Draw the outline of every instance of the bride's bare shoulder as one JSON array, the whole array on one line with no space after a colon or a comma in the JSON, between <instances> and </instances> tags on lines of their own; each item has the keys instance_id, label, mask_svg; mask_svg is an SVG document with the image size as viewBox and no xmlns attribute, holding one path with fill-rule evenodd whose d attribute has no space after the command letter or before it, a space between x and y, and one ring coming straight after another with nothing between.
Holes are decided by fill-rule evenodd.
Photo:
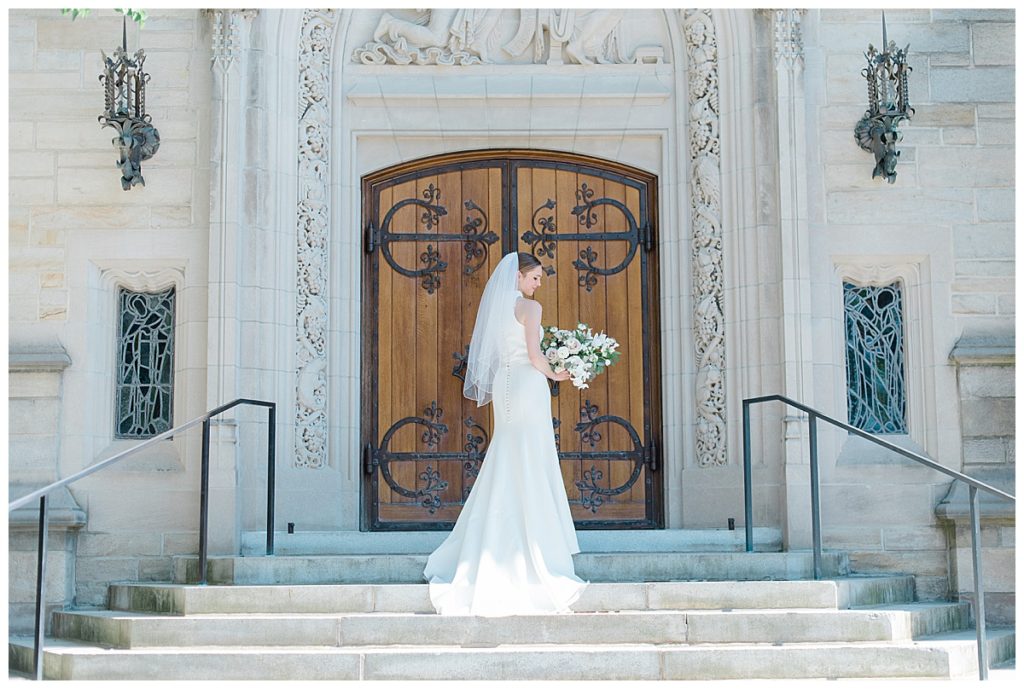
<instances>
[{"instance_id":1,"label":"bride's bare shoulder","mask_svg":"<svg viewBox=\"0 0 1024 689\"><path fill-rule=\"evenodd\" d=\"M525 323L525 319L529 316L534 315L539 315L542 311L542 307L539 302L521 297L516 300L515 307L515 313L517 320L521 323Z\"/></svg>"}]
</instances>

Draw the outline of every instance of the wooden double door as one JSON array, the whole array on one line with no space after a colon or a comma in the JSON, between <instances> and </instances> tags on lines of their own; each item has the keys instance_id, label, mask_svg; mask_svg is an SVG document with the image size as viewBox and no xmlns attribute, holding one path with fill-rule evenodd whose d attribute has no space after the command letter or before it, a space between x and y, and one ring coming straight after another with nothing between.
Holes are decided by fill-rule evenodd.
<instances>
[{"instance_id":1,"label":"wooden double door","mask_svg":"<svg viewBox=\"0 0 1024 689\"><path fill-rule=\"evenodd\" d=\"M580 321L619 340L621 359L582 391L568 383L552 384L552 415L563 478L576 528L655 528L663 525L662 490L658 437L661 426L656 243L656 177L638 170L594 159L545 151L489 150L426 159L366 176L362 185L364 237L362 409L363 527L370 530L443 530L452 528L479 472L491 433L491 410L463 397L464 369L479 300L490 273L505 253L525 250L540 259L546 276L534 297L543 305L543 324L574 328Z\"/></svg>"}]
</instances>

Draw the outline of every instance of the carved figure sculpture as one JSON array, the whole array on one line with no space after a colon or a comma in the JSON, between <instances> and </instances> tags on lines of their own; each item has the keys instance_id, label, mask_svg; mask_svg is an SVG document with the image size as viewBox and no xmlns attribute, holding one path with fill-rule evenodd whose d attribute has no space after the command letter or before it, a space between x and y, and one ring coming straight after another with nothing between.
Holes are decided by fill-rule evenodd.
<instances>
[{"instance_id":1,"label":"carved figure sculpture","mask_svg":"<svg viewBox=\"0 0 1024 689\"><path fill-rule=\"evenodd\" d=\"M417 19L404 19L389 12L383 13L374 32L373 41L354 53L355 60L367 64L457 64L464 65L488 62L493 30L500 14L500 9L469 9L435 8L423 11Z\"/></svg>"},{"instance_id":2,"label":"carved figure sculpture","mask_svg":"<svg viewBox=\"0 0 1024 689\"><path fill-rule=\"evenodd\" d=\"M533 42L534 50L534 62L542 62L544 53L544 31L547 30L550 46L548 64L563 64L562 53L571 61L583 64L624 62L619 52L617 30L625 13L625 10L592 10L588 12L581 12L582 22L577 22L577 11L572 9L520 9L520 26L514 36L503 48L511 55L520 56Z\"/></svg>"},{"instance_id":3,"label":"carved figure sculpture","mask_svg":"<svg viewBox=\"0 0 1024 689\"><path fill-rule=\"evenodd\" d=\"M371 41L353 53L354 60L366 64L416 64L467 65L491 62L494 55L497 23L502 10L436 8L422 11L411 19L385 10L381 16ZM533 63L546 62L550 64L561 64L565 61L582 64L626 62L621 52L619 29L626 10L605 10L545 9L520 9L520 22L515 35L502 48L512 56L520 56L533 45ZM661 62L661 47L639 48L634 60Z\"/></svg>"}]
</instances>

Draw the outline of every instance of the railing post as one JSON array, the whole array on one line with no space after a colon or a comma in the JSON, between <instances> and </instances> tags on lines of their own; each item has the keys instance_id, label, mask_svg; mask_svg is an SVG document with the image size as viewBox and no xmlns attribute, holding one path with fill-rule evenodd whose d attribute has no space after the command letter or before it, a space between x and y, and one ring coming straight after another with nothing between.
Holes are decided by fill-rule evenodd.
<instances>
[{"instance_id":1,"label":"railing post","mask_svg":"<svg viewBox=\"0 0 1024 689\"><path fill-rule=\"evenodd\" d=\"M44 494L40 499L37 576L34 637L34 656L33 660L34 674L36 680L43 680L44 641L46 617L45 610L45 585L47 550L48 514L47 498Z\"/></svg>"},{"instance_id":2,"label":"railing post","mask_svg":"<svg viewBox=\"0 0 1024 689\"><path fill-rule=\"evenodd\" d=\"M210 435L210 418L203 420L202 429L201 482L200 492L199 543L199 585L207 585L208 518L209 493Z\"/></svg>"},{"instance_id":3,"label":"railing post","mask_svg":"<svg viewBox=\"0 0 1024 689\"><path fill-rule=\"evenodd\" d=\"M814 577L816 581L822 578L822 550L821 527L818 460L817 445L817 414L809 413L809 420L810 472L811 509Z\"/></svg>"},{"instance_id":4,"label":"railing post","mask_svg":"<svg viewBox=\"0 0 1024 689\"><path fill-rule=\"evenodd\" d=\"M745 527L745 546L746 552L754 552L753 541L752 482L750 423L750 402L745 399L742 403L743 458L744 513Z\"/></svg>"},{"instance_id":5,"label":"railing post","mask_svg":"<svg viewBox=\"0 0 1024 689\"><path fill-rule=\"evenodd\" d=\"M267 524L266 555L274 555L274 521L275 499L276 463L276 404L271 404L268 409L268 469Z\"/></svg>"},{"instance_id":6,"label":"railing post","mask_svg":"<svg viewBox=\"0 0 1024 689\"><path fill-rule=\"evenodd\" d=\"M976 630L978 650L979 680L988 680L988 650L986 644L986 633L985 610L982 577L981 544L981 536L978 489L974 486L969 486L970 511L972 539L972 551L975 603Z\"/></svg>"}]
</instances>

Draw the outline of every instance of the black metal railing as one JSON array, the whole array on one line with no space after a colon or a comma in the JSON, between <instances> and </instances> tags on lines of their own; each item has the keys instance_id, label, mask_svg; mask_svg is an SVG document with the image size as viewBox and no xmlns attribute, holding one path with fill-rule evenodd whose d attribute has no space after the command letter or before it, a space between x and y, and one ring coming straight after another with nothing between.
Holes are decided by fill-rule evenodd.
<instances>
[{"instance_id":1,"label":"black metal railing","mask_svg":"<svg viewBox=\"0 0 1024 689\"><path fill-rule=\"evenodd\" d=\"M202 454L200 488L199 585L207 584L207 550L208 536L210 419L236 406L245 404L268 408L268 451L267 540L266 555L274 555L274 528L275 462L276 428L276 403L249 399L236 399L186 423L166 431L135 446L90 466L64 479L57 481L9 503L9 512L27 505L34 501L39 500L39 534L34 636L34 679L43 680L43 640L45 629L45 573L48 520L47 497L55 489L66 486L125 459L160 441L181 433L199 423L203 424Z\"/></svg>"},{"instance_id":2,"label":"black metal railing","mask_svg":"<svg viewBox=\"0 0 1024 689\"><path fill-rule=\"evenodd\" d=\"M969 488L975 607L979 670L979 679L988 679L988 654L985 638L985 611L982 587L981 541L978 490L982 490L1001 498L1015 502L1015 496L942 465L924 456L886 441L782 395L769 395L742 400L743 442L743 470L746 552L753 552L752 472L750 430L750 407L754 404L779 400L808 414L809 428L812 533L814 574L816 580L822 578L822 555L817 438L817 419L829 423L967 484Z\"/></svg>"}]
</instances>

